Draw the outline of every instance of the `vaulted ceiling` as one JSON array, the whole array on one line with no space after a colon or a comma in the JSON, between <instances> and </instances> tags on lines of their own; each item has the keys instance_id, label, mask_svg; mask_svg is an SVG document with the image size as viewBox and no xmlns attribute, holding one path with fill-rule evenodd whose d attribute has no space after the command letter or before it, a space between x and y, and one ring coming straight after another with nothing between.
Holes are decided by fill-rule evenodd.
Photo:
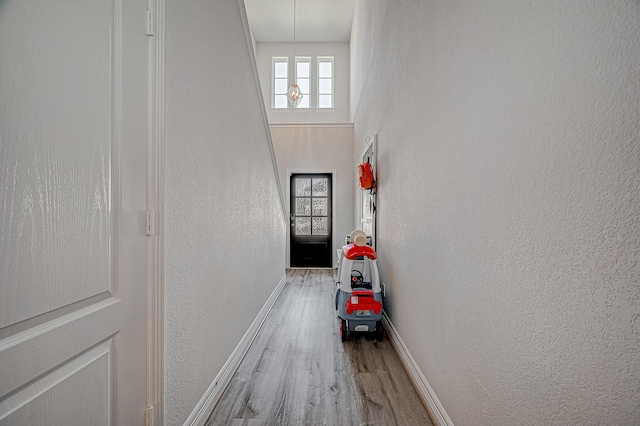
<instances>
[{"instance_id":1,"label":"vaulted ceiling","mask_svg":"<svg viewBox=\"0 0 640 426\"><path fill-rule=\"evenodd\" d=\"M346 42L350 40L351 27L355 4L355 0L295 0L296 18L296 42ZM254 38L256 42L293 42L294 30L294 0L244 0L250 27Z\"/></svg>"}]
</instances>

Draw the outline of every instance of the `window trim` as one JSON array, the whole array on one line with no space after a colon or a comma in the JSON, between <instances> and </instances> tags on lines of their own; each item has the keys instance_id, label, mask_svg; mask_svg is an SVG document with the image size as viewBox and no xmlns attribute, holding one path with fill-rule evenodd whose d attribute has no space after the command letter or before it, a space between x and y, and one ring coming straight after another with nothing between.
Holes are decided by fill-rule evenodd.
<instances>
[{"instance_id":1,"label":"window trim","mask_svg":"<svg viewBox=\"0 0 640 426\"><path fill-rule=\"evenodd\" d=\"M276 93L275 90L276 80L275 71L276 63L285 63L287 67L287 81L285 92L286 95L286 90L288 90L288 85L290 72L289 61L290 58L285 56L276 56L272 57L271 72L271 108L277 110L285 110L289 108L288 101L285 105L285 107L276 107L276 95L283 95L280 93Z\"/></svg>"},{"instance_id":2,"label":"window trim","mask_svg":"<svg viewBox=\"0 0 640 426\"><path fill-rule=\"evenodd\" d=\"M335 64L333 56L316 56L316 75L317 75L315 79L316 83L316 108L320 110L329 110L335 108ZM320 72L320 63L331 63L331 94L330 92L331 100L331 105L328 107L320 107L320 79L321 81ZM326 77L321 79L327 79Z\"/></svg>"},{"instance_id":3,"label":"window trim","mask_svg":"<svg viewBox=\"0 0 640 426\"><path fill-rule=\"evenodd\" d=\"M313 109L311 101L312 97L312 81L314 80L312 62L313 64L313 57L309 56L296 56L294 59L294 67L293 71L294 75L294 80L299 87L300 85L297 74L298 70L298 63L309 63L309 76L308 78L309 82L308 87L310 92L306 94L302 92L304 101L304 97L308 97L308 107L302 107L299 105L295 107L290 107L294 109L309 110Z\"/></svg>"},{"instance_id":4,"label":"window trim","mask_svg":"<svg viewBox=\"0 0 640 426\"><path fill-rule=\"evenodd\" d=\"M319 112L331 112L335 110L335 56L317 55L319 56L271 56L271 84L270 99L271 109L275 112L295 111L295 110ZM275 69L276 63L282 63L286 64L287 70L287 76L286 87L288 91L290 81L294 81L300 86L297 75L298 69L298 63L309 63L309 93L303 93L304 97L308 99L308 106L301 107L299 104L297 107L290 106L287 99L285 107L276 107L276 96L280 96L287 93L275 93L276 80L275 73ZM320 75L319 68L322 63L331 63L331 93L322 94L331 96L331 106L320 107ZM330 79L325 77L323 80Z\"/></svg>"}]
</instances>

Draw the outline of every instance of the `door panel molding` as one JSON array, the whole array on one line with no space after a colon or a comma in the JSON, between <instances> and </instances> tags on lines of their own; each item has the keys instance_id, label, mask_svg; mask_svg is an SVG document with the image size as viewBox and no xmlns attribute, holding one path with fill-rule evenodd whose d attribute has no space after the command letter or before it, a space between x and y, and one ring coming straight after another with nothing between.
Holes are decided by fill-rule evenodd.
<instances>
[{"instance_id":1,"label":"door panel molding","mask_svg":"<svg viewBox=\"0 0 640 426\"><path fill-rule=\"evenodd\" d=\"M0 370L3 374L0 384L0 397L5 396L13 390L37 378L79 353L104 340L104 336L113 336L122 327L120 300L115 298L111 298L11 337L0 342ZM74 336L73 340L69 342L68 336ZM25 358L25 353L34 354ZM41 348L48 348L44 352Z\"/></svg>"},{"instance_id":2,"label":"door panel molding","mask_svg":"<svg viewBox=\"0 0 640 426\"><path fill-rule=\"evenodd\" d=\"M83 354L51 372L23 388L0 403L0 420L7 418L42 395L53 389L69 378L83 370L102 361L102 376L107 382L105 391L108 396L111 392L112 384L109 379L109 370L113 368L112 364L113 358L113 343L112 338L98 344ZM111 410L111 401L108 397L105 409L107 413ZM45 413L46 416L51 413ZM94 384L95 380L90 383Z\"/></svg>"},{"instance_id":3,"label":"door panel molding","mask_svg":"<svg viewBox=\"0 0 640 426\"><path fill-rule=\"evenodd\" d=\"M0 329L0 342L4 341L10 337L18 334L26 330L32 329L40 325L48 323L77 311L108 299L115 296L109 291L105 292L88 298L62 307L34 317L20 322L4 328Z\"/></svg>"}]
</instances>

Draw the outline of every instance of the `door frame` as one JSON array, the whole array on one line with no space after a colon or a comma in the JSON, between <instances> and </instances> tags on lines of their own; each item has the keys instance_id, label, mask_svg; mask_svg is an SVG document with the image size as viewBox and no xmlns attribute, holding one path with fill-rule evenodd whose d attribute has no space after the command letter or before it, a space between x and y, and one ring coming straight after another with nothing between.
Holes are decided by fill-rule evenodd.
<instances>
[{"instance_id":1,"label":"door frame","mask_svg":"<svg viewBox=\"0 0 640 426\"><path fill-rule=\"evenodd\" d=\"M147 369L146 424L164 425L164 419L164 249L164 184L165 162L164 154L165 114L165 84L164 75L165 65L164 61L165 45L165 0L148 0L148 12L151 16L152 29L147 31L148 37L149 106L147 121L148 125L148 160L147 215L151 214L154 229L150 233L147 242L148 271L147 276Z\"/></svg>"},{"instance_id":2,"label":"door frame","mask_svg":"<svg viewBox=\"0 0 640 426\"><path fill-rule=\"evenodd\" d=\"M317 235L312 232L308 235L301 235L290 233L290 258L292 268L328 268L332 267L333 233L333 212L332 210L333 202L327 205L328 211L324 217L327 218L327 234ZM329 173L300 174L292 173L290 180L290 187L295 186L294 182L298 179L308 179L311 181L318 178L328 179L330 183L327 196L321 196L331 201L333 198L333 187L332 183L333 175ZM290 192L289 206L291 210L289 225L289 229L295 229L294 220L298 216L295 212L298 197ZM306 250L314 247L313 251L322 246L324 246L322 257L316 257L319 253L312 255L308 253L304 256L301 254ZM297 261L297 265L293 266L293 247L296 247ZM309 208L311 217L315 216L313 212L313 204L309 204ZM309 190L311 199L315 198L310 187ZM309 260L303 263L302 257ZM312 228L312 222L308 225Z\"/></svg>"},{"instance_id":3,"label":"door frame","mask_svg":"<svg viewBox=\"0 0 640 426\"><path fill-rule=\"evenodd\" d=\"M365 224L370 224L371 245L376 250L377 230L377 194L375 188L372 193L371 190L365 190L358 188L358 208L360 212L360 218L359 229L365 229ZM377 132L371 137L365 138L366 147L358 158L358 164L367 161L371 164L374 180L377 186ZM365 216L364 205L367 200L370 204L371 208L370 216Z\"/></svg>"},{"instance_id":4,"label":"door frame","mask_svg":"<svg viewBox=\"0 0 640 426\"><path fill-rule=\"evenodd\" d=\"M286 200L291 201L291 176L294 174L331 174L331 190L332 194L331 207L332 237L331 238L331 265L334 265L337 259L335 254L336 238L335 226L336 222L336 210L337 206L336 199L336 188L337 174L336 169L321 168L315 169L301 169L295 168L286 170ZM286 267L291 269L291 246L290 242L291 238L291 228L290 223L291 211L290 202L287 202L287 220L286 243Z\"/></svg>"}]
</instances>

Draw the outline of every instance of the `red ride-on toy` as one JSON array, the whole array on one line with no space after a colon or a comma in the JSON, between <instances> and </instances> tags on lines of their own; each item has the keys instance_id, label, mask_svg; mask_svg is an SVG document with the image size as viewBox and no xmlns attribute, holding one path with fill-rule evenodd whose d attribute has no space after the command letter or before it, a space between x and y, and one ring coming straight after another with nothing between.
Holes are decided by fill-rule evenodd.
<instances>
[{"instance_id":1,"label":"red ride-on toy","mask_svg":"<svg viewBox=\"0 0 640 426\"><path fill-rule=\"evenodd\" d=\"M385 337L382 325L383 307L382 294L376 259L376 253L371 246L350 243L343 246L340 254L335 301L340 321L340 334L342 341L348 340L353 332L366 332L375 333L376 340L381 340Z\"/></svg>"}]
</instances>

